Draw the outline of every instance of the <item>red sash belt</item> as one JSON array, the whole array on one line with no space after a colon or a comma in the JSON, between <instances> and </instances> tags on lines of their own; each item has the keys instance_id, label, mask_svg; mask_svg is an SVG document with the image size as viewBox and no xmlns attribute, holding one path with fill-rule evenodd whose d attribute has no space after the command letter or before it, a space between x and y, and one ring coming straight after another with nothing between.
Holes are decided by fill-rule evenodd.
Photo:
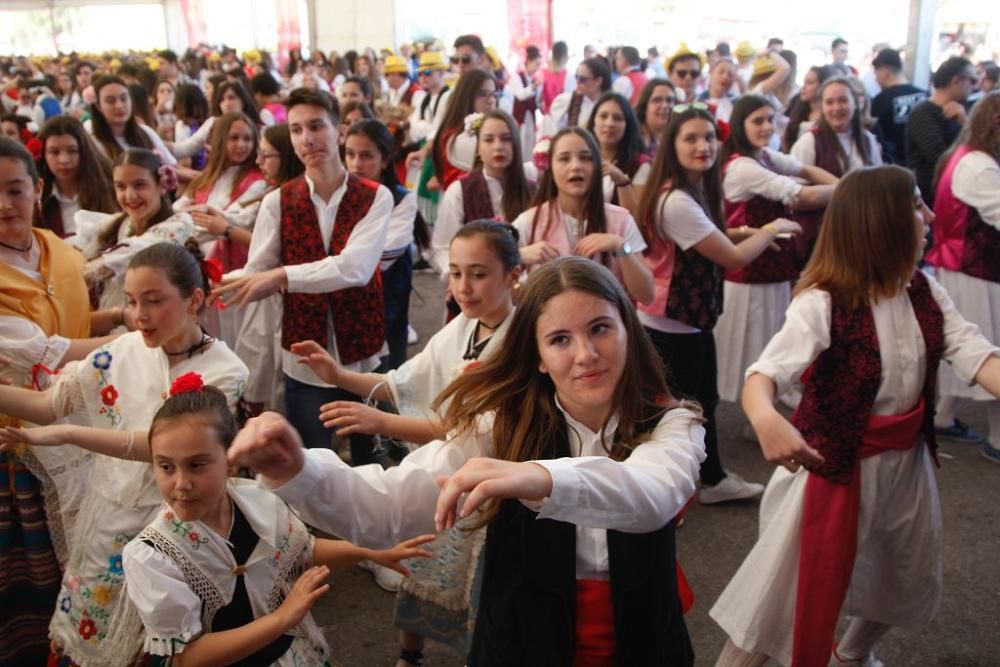
<instances>
[{"instance_id":1,"label":"red sash belt","mask_svg":"<svg viewBox=\"0 0 1000 667\"><path fill-rule=\"evenodd\" d=\"M868 419L851 484L846 485L834 483L810 472L807 479L802 520L792 663L793 667L816 667L828 664L838 618L849 586L857 551L858 515L860 504L860 460L891 450L905 451L913 447L922 428L925 406L922 398L916 408L906 414L887 416L873 415Z\"/></svg>"},{"instance_id":2,"label":"red sash belt","mask_svg":"<svg viewBox=\"0 0 1000 667\"><path fill-rule=\"evenodd\" d=\"M576 642L573 663L574 667L613 667L615 643L611 586L609 581L577 579L576 584Z\"/></svg>"}]
</instances>

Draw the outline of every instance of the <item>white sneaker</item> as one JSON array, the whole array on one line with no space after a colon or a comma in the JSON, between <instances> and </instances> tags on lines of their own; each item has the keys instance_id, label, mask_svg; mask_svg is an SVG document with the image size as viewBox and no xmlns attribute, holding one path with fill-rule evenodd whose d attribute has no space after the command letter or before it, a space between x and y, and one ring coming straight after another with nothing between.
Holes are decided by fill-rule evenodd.
<instances>
[{"instance_id":1,"label":"white sneaker","mask_svg":"<svg viewBox=\"0 0 1000 667\"><path fill-rule=\"evenodd\" d=\"M364 570L371 572L374 576L375 583L381 588L389 592L397 592L403 578L403 574L369 560L365 560L358 563L358 567Z\"/></svg>"},{"instance_id":2,"label":"white sneaker","mask_svg":"<svg viewBox=\"0 0 1000 667\"><path fill-rule=\"evenodd\" d=\"M762 494L764 490L763 485L746 481L734 473L727 473L727 477L717 484L713 486L702 485L699 497L701 504L712 504L753 498Z\"/></svg>"},{"instance_id":3,"label":"white sneaker","mask_svg":"<svg viewBox=\"0 0 1000 667\"><path fill-rule=\"evenodd\" d=\"M408 325L407 340L408 345L416 343L419 339L418 335L416 331L413 327Z\"/></svg>"},{"instance_id":4,"label":"white sneaker","mask_svg":"<svg viewBox=\"0 0 1000 667\"><path fill-rule=\"evenodd\" d=\"M863 658L854 660L844 659L837 655L835 645L828 667L884 667L884 663L876 658L872 652Z\"/></svg>"}]
</instances>

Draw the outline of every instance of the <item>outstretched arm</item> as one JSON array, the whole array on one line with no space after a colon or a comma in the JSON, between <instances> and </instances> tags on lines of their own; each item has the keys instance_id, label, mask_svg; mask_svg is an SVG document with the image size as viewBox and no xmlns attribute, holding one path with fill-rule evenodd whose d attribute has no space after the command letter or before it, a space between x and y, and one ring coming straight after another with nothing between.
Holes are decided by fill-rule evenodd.
<instances>
[{"instance_id":1,"label":"outstretched arm","mask_svg":"<svg viewBox=\"0 0 1000 667\"><path fill-rule=\"evenodd\" d=\"M151 458L146 432L129 432L68 424L59 424L25 429L12 427L0 427L0 451L12 451L18 444L23 443L34 446L57 446L65 444L72 444L94 452L121 459L150 462Z\"/></svg>"}]
</instances>

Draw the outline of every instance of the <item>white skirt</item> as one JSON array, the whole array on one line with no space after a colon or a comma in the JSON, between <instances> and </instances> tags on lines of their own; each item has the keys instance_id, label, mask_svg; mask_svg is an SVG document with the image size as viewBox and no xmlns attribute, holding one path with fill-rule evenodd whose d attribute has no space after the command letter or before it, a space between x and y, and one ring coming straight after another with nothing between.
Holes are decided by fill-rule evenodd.
<instances>
[{"instance_id":1,"label":"white skirt","mask_svg":"<svg viewBox=\"0 0 1000 667\"><path fill-rule=\"evenodd\" d=\"M861 461L861 500L858 524L858 552L842 614L908 629L919 628L932 621L939 607L942 585L942 528L940 504L928 449L921 443L907 451L890 451ZM808 470L791 473L779 466L770 480L762 500L759 539L709 613L738 647L745 651L766 655L787 666L791 661L796 602L801 519Z\"/></svg>"},{"instance_id":2,"label":"white skirt","mask_svg":"<svg viewBox=\"0 0 1000 667\"><path fill-rule=\"evenodd\" d=\"M263 403L266 409L284 413L284 377L282 371L282 350L281 346L283 307L283 298L279 293L247 305L243 314L242 323L233 349L250 370L243 396L249 403Z\"/></svg>"},{"instance_id":3,"label":"white skirt","mask_svg":"<svg viewBox=\"0 0 1000 667\"><path fill-rule=\"evenodd\" d=\"M714 329L718 364L718 391L721 400L733 402L739 400L746 369L757 360L769 341L782 327L791 298L791 282L752 284L725 281L723 311Z\"/></svg>"},{"instance_id":4,"label":"white skirt","mask_svg":"<svg viewBox=\"0 0 1000 667\"><path fill-rule=\"evenodd\" d=\"M937 268L935 276L948 293L960 314L969 321L979 326L982 335L993 345L1000 343L1000 284L973 277L963 273ZM982 401L998 400L977 384L969 385L959 378L948 363L942 362L939 367L939 389L942 396L951 396Z\"/></svg>"}]
</instances>

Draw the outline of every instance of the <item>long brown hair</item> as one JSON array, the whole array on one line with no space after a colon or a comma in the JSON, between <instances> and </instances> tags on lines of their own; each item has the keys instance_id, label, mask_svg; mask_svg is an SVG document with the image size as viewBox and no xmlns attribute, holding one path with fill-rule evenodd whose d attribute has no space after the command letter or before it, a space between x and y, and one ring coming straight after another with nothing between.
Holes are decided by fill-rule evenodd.
<instances>
[{"instance_id":1,"label":"long brown hair","mask_svg":"<svg viewBox=\"0 0 1000 667\"><path fill-rule=\"evenodd\" d=\"M673 112L660 140L657 154L652 164L649 177L641 198L638 225L647 243L651 246L656 239L661 238L658 222L660 215L658 204L662 195L676 189L685 192L697 202L716 226L724 232L724 219L722 213L722 195L720 167L718 156L710 168L702 174L700 185L696 186L689 183L684 170L677 155L676 141L684 124L693 119L707 120L717 130L714 117L707 110L686 104L681 112Z\"/></svg>"},{"instance_id":2,"label":"long brown hair","mask_svg":"<svg viewBox=\"0 0 1000 667\"><path fill-rule=\"evenodd\" d=\"M850 123L850 135L861 156L864 166L872 165L872 157L870 153L868 140L865 134L861 109L858 104L854 89L848 79L844 77L834 77L823 83L818 92L821 108L823 95L828 88L834 85L840 85L845 86L855 105L855 110ZM821 113L817 125L818 131L835 149L844 172L849 169L849 158L842 145L836 133L826 119L825 114Z\"/></svg>"},{"instance_id":3,"label":"long brown hair","mask_svg":"<svg viewBox=\"0 0 1000 667\"><path fill-rule=\"evenodd\" d=\"M454 132L464 127L465 117L474 112L475 101L479 91L486 81L493 81L496 86L496 81L492 74L479 69L475 69L462 75L455 87L448 97L446 110L440 126L436 131L432 146L431 157L435 174L443 186L444 170L443 157L447 149L445 142L446 136L450 139Z\"/></svg>"},{"instance_id":4,"label":"long brown hair","mask_svg":"<svg viewBox=\"0 0 1000 667\"><path fill-rule=\"evenodd\" d=\"M600 149L594 137L587 131L577 126L562 128L551 140L548 152L548 163L550 167L544 171L538 188L531 204L535 209L532 221L528 244L545 237L557 220L556 211L558 207L558 189L553 174L553 168L557 146L561 139L570 135L578 136L585 141L591 153L593 161L593 168L585 202L586 218L586 227L584 235L607 232L607 223L600 165ZM549 204L544 228L537 234L542 204Z\"/></svg>"},{"instance_id":5,"label":"long brown hair","mask_svg":"<svg viewBox=\"0 0 1000 667\"><path fill-rule=\"evenodd\" d=\"M940 173L959 147L966 145L973 150L985 152L1000 163L1000 124L997 120L1000 115L1000 91L991 91L980 99L973 107L970 115L956 140L939 160L936 167L934 183L936 188Z\"/></svg>"},{"instance_id":6,"label":"long brown hair","mask_svg":"<svg viewBox=\"0 0 1000 667\"><path fill-rule=\"evenodd\" d=\"M541 372L536 329L538 319L546 305L555 296L570 291L577 291L596 296L615 306L623 322L627 343L625 367L614 392L611 411L601 428L602 437L612 414L619 414L619 424L612 442L604 445L609 457L620 461L647 438L650 420L656 419L675 403L667 387L662 362L640 322L628 296L618 281L608 269L586 258L566 257L547 263L533 271L520 293L519 302L504 343L492 357L477 367L468 369L449 384L435 400L432 407L436 410L447 404L443 419L447 429L463 434L474 433L482 416L493 413L492 435L493 449L488 455L503 460L522 462L546 457L554 436L566 424L556 404L556 390L550 376ZM497 513L495 504L484 513L483 525Z\"/></svg>"},{"instance_id":7,"label":"long brown hair","mask_svg":"<svg viewBox=\"0 0 1000 667\"><path fill-rule=\"evenodd\" d=\"M48 139L55 136L69 136L76 140L79 153L79 162L76 178L79 190L79 201L81 209L106 213L112 213L119 209L113 192L111 167L109 161L97 151L90 136L80 121L70 116L60 115L49 119L40 130L38 137L42 144L42 158L39 162L39 173L44 182L42 201L47 202L52 192L56 177L49 168L45 156L45 149Z\"/></svg>"},{"instance_id":8,"label":"long brown hair","mask_svg":"<svg viewBox=\"0 0 1000 667\"><path fill-rule=\"evenodd\" d=\"M511 163L505 170L501 185L502 186L501 207L504 220L511 222L525 210L529 207L531 198L529 186L523 170L523 154L520 139L520 132L516 122L511 115L502 110L495 109L484 114L483 123L491 119L500 120L505 123L511 135L512 147L512 158ZM478 150L478 134L475 162L475 166L481 169L482 163Z\"/></svg>"},{"instance_id":9,"label":"long brown hair","mask_svg":"<svg viewBox=\"0 0 1000 667\"><path fill-rule=\"evenodd\" d=\"M120 85L128 92L131 105L131 94L128 87L122 79L116 76L101 76L93 85L96 101L90 105L92 133L96 142L101 145L110 160L117 158L124 150L118 143L109 124L100 109L100 93L103 88L109 85ZM128 146L150 150L154 148L152 141L141 127L136 119L135 109L133 104L132 113L124 126L124 139Z\"/></svg>"},{"instance_id":10,"label":"long brown hair","mask_svg":"<svg viewBox=\"0 0 1000 667\"><path fill-rule=\"evenodd\" d=\"M256 160L259 147L259 134L256 126L246 114L239 112L230 112L220 116L212 130L212 137L209 160L204 170L188 184L188 191L193 195L202 189L212 187L226 169L232 166L240 167L233 181L231 195L238 187L247 174L257 169ZM230 164L226 148L228 134L233 125L238 122L243 122L251 133L253 146L247 157L238 165Z\"/></svg>"},{"instance_id":11,"label":"long brown hair","mask_svg":"<svg viewBox=\"0 0 1000 667\"><path fill-rule=\"evenodd\" d=\"M812 110L811 103L803 101L800 94L796 93L788 103L788 124L782 139L781 150L786 153L790 151L791 147L800 136L799 131L801 123L808 121ZM833 75L833 70L829 65L812 66L807 72L815 74L819 85L821 85Z\"/></svg>"},{"instance_id":12,"label":"long brown hair","mask_svg":"<svg viewBox=\"0 0 1000 667\"><path fill-rule=\"evenodd\" d=\"M899 166L864 167L853 171L839 181L824 215L816 247L795 288L796 294L813 287L828 291L835 301L851 308L861 307L875 300L894 296L904 289L915 270L920 239L915 227L914 214L916 180L911 172Z\"/></svg>"}]
</instances>

